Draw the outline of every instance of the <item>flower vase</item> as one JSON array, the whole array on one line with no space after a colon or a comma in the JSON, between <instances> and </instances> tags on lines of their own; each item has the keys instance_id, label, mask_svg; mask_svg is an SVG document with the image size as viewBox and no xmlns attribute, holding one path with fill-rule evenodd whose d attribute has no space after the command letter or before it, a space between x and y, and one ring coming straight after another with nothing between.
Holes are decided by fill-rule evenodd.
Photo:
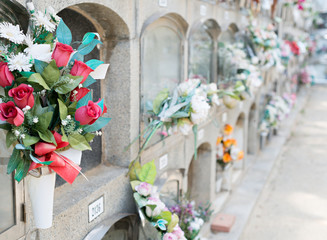
<instances>
[{"instance_id":1,"label":"flower vase","mask_svg":"<svg viewBox=\"0 0 327 240\"><path fill-rule=\"evenodd\" d=\"M220 174L222 173L219 173L219 175L217 175L216 182L216 193L217 193L221 192L223 180L223 178Z\"/></svg>"},{"instance_id":2,"label":"flower vase","mask_svg":"<svg viewBox=\"0 0 327 240\"><path fill-rule=\"evenodd\" d=\"M222 188L223 190L230 191L232 188L232 174L233 168L232 164L228 164L228 166L227 164L223 170L222 175Z\"/></svg>"},{"instance_id":3,"label":"flower vase","mask_svg":"<svg viewBox=\"0 0 327 240\"><path fill-rule=\"evenodd\" d=\"M55 186L56 174L53 170L52 172L48 167L43 167L37 170L40 170L40 174L38 177L30 176L27 182L28 190L32 207L33 217L34 215L34 220L36 228L42 229L46 229L52 227L53 210L54 190Z\"/></svg>"},{"instance_id":4,"label":"flower vase","mask_svg":"<svg viewBox=\"0 0 327 240\"><path fill-rule=\"evenodd\" d=\"M61 155L69 159L75 163L75 164L79 165L81 164L82 152L82 151L71 148L68 149L68 150L57 152Z\"/></svg>"}]
</instances>

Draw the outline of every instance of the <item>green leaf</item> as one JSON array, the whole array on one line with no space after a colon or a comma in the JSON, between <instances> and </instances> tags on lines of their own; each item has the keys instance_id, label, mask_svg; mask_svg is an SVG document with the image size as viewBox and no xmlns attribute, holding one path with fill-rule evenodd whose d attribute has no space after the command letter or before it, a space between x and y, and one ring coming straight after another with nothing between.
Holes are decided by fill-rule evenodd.
<instances>
[{"instance_id":1,"label":"green leaf","mask_svg":"<svg viewBox=\"0 0 327 240\"><path fill-rule=\"evenodd\" d=\"M25 147L30 146L38 142L39 142L40 138L39 137L31 136L27 134L25 134L25 138L23 139L23 143Z\"/></svg>"},{"instance_id":2,"label":"green leaf","mask_svg":"<svg viewBox=\"0 0 327 240\"><path fill-rule=\"evenodd\" d=\"M89 103L88 102L92 100L92 95L90 91L89 93L85 95L82 99L79 100L76 107L77 109L83 106L85 106Z\"/></svg>"},{"instance_id":3,"label":"green leaf","mask_svg":"<svg viewBox=\"0 0 327 240\"><path fill-rule=\"evenodd\" d=\"M15 174L15 181L16 179L19 183L27 174L31 163L30 162L30 161L25 160L21 160L23 161L20 161Z\"/></svg>"},{"instance_id":4,"label":"green leaf","mask_svg":"<svg viewBox=\"0 0 327 240\"><path fill-rule=\"evenodd\" d=\"M64 103L59 99L58 100L59 105L60 119L62 120L66 119L68 114L68 109Z\"/></svg>"},{"instance_id":5,"label":"green leaf","mask_svg":"<svg viewBox=\"0 0 327 240\"><path fill-rule=\"evenodd\" d=\"M67 26L62 19L61 19L58 25L56 32L56 36L59 42L65 44L70 45L72 40L72 34L70 30Z\"/></svg>"},{"instance_id":6,"label":"green leaf","mask_svg":"<svg viewBox=\"0 0 327 240\"><path fill-rule=\"evenodd\" d=\"M31 83L36 83L41 86L45 88L43 89L50 90L49 86L46 83L42 77L41 74L37 73L32 74L30 77L29 77L27 81Z\"/></svg>"},{"instance_id":7,"label":"green leaf","mask_svg":"<svg viewBox=\"0 0 327 240\"><path fill-rule=\"evenodd\" d=\"M68 78L74 80L71 83L69 82L63 84L57 85L59 86L54 87L56 92L60 94L66 94L70 92L74 89L79 85L83 78L83 76L73 76L69 74L62 77L63 78Z\"/></svg>"},{"instance_id":8,"label":"green leaf","mask_svg":"<svg viewBox=\"0 0 327 240\"><path fill-rule=\"evenodd\" d=\"M33 72L19 72L22 76L28 78L33 74L35 73Z\"/></svg>"},{"instance_id":9,"label":"green leaf","mask_svg":"<svg viewBox=\"0 0 327 240\"><path fill-rule=\"evenodd\" d=\"M37 116L39 116L47 112L48 112L49 108L50 107L47 107L43 108L40 102L40 100L39 96L35 96L34 105L32 109L30 110L32 115Z\"/></svg>"},{"instance_id":10,"label":"green leaf","mask_svg":"<svg viewBox=\"0 0 327 240\"><path fill-rule=\"evenodd\" d=\"M88 143L85 137L82 135L76 133L68 136L68 140L72 148L76 149L77 150L83 151L84 150L92 150L92 149Z\"/></svg>"},{"instance_id":11,"label":"green leaf","mask_svg":"<svg viewBox=\"0 0 327 240\"><path fill-rule=\"evenodd\" d=\"M108 124L111 119L112 118L99 117L101 118L97 118L99 119L97 120L91 125L87 125L83 130L86 132L93 132L98 130L102 128L107 124Z\"/></svg>"},{"instance_id":12,"label":"green leaf","mask_svg":"<svg viewBox=\"0 0 327 240\"><path fill-rule=\"evenodd\" d=\"M82 42L82 44L86 45L92 42L92 40L96 37L100 38L99 37L99 34L98 33L88 32L84 35Z\"/></svg>"},{"instance_id":13,"label":"green leaf","mask_svg":"<svg viewBox=\"0 0 327 240\"><path fill-rule=\"evenodd\" d=\"M77 102L76 101L72 103L68 106L68 115L74 116L75 113L77 109L76 110Z\"/></svg>"},{"instance_id":14,"label":"green leaf","mask_svg":"<svg viewBox=\"0 0 327 240\"><path fill-rule=\"evenodd\" d=\"M19 150L15 148L14 148L11 156L8 163L7 168L7 174L11 174L17 167L22 160L20 152L20 150Z\"/></svg>"},{"instance_id":15,"label":"green leaf","mask_svg":"<svg viewBox=\"0 0 327 240\"><path fill-rule=\"evenodd\" d=\"M8 131L11 130L12 126L12 125L8 123L3 123L5 124L0 124L0 129L3 129Z\"/></svg>"},{"instance_id":16,"label":"green leaf","mask_svg":"<svg viewBox=\"0 0 327 240\"><path fill-rule=\"evenodd\" d=\"M94 134L90 133L86 133L84 136L87 142L89 142L93 140L95 136Z\"/></svg>"},{"instance_id":17,"label":"green leaf","mask_svg":"<svg viewBox=\"0 0 327 240\"><path fill-rule=\"evenodd\" d=\"M136 202L139 208L141 208L145 206L146 206L147 201L146 198L142 197L141 195L136 192L135 191L133 195Z\"/></svg>"},{"instance_id":18,"label":"green leaf","mask_svg":"<svg viewBox=\"0 0 327 240\"><path fill-rule=\"evenodd\" d=\"M171 221L169 222L167 230L168 232L172 232L177 224L178 224L179 220L179 217L175 214L174 213L171 217Z\"/></svg>"},{"instance_id":19,"label":"green leaf","mask_svg":"<svg viewBox=\"0 0 327 240\"><path fill-rule=\"evenodd\" d=\"M87 87L96 82L96 80L89 75L86 79L83 84L83 87Z\"/></svg>"},{"instance_id":20,"label":"green leaf","mask_svg":"<svg viewBox=\"0 0 327 240\"><path fill-rule=\"evenodd\" d=\"M163 219L167 221L169 223L171 222L172 214L170 211L164 211L162 212L157 216L154 217L154 219L159 220L159 219Z\"/></svg>"},{"instance_id":21,"label":"green leaf","mask_svg":"<svg viewBox=\"0 0 327 240\"><path fill-rule=\"evenodd\" d=\"M37 130L38 133L41 139L46 142L55 144L56 146L57 144L53 135L50 130L46 129L47 130Z\"/></svg>"},{"instance_id":22,"label":"green leaf","mask_svg":"<svg viewBox=\"0 0 327 240\"><path fill-rule=\"evenodd\" d=\"M169 94L169 90L167 89L163 89L156 97L153 102L153 112L156 114L160 113L159 112L163 101L168 98Z\"/></svg>"},{"instance_id":23,"label":"green leaf","mask_svg":"<svg viewBox=\"0 0 327 240\"><path fill-rule=\"evenodd\" d=\"M147 163L143 166L142 167L140 173L138 175L138 179L143 182L146 182L153 185L156 177L156 167L154 161L152 161Z\"/></svg>"},{"instance_id":24,"label":"green leaf","mask_svg":"<svg viewBox=\"0 0 327 240\"><path fill-rule=\"evenodd\" d=\"M87 67L88 66L93 70L94 70L99 66L105 62L96 59L92 59L86 62Z\"/></svg>"},{"instance_id":25,"label":"green leaf","mask_svg":"<svg viewBox=\"0 0 327 240\"><path fill-rule=\"evenodd\" d=\"M96 39L93 39L90 43L85 45L86 44L81 44L78 48L78 52L83 55L86 55L92 51L97 44L102 44L102 42Z\"/></svg>"},{"instance_id":26,"label":"green leaf","mask_svg":"<svg viewBox=\"0 0 327 240\"><path fill-rule=\"evenodd\" d=\"M140 161L135 160L131 162L129 166L130 171L129 172L130 181L138 180L138 176L141 170L141 166L139 162Z\"/></svg>"},{"instance_id":27,"label":"green leaf","mask_svg":"<svg viewBox=\"0 0 327 240\"><path fill-rule=\"evenodd\" d=\"M68 137L67 137L63 126L61 126L62 140L63 141L68 142Z\"/></svg>"},{"instance_id":28,"label":"green leaf","mask_svg":"<svg viewBox=\"0 0 327 240\"><path fill-rule=\"evenodd\" d=\"M6 137L6 145L8 149L17 139L14 134L10 131L8 131Z\"/></svg>"},{"instance_id":29,"label":"green leaf","mask_svg":"<svg viewBox=\"0 0 327 240\"><path fill-rule=\"evenodd\" d=\"M47 113L43 113L41 116L37 117L39 118L39 121L36 125L35 123L36 129L37 130L44 130L48 129L49 126L53 115L53 112L45 112Z\"/></svg>"},{"instance_id":30,"label":"green leaf","mask_svg":"<svg viewBox=\"0 0 327 240\"><path fill-rule=\"evenodd\" d=\"M44 69L42 73L43 74L41 74L45 81L49 86L51 86L56 82L59 80L60 76L60 71L56 64L55 60L52 60Z\"/></svg>"},{"instance_id":31,"label":"green leaf","mask_svg":"<svg viewBox=\"0 0 327 240\"><path fill-rule=\"evenodd\" d=\"M36 59L34 59L34 65L36 72L40 73L41 74L46 66L48 66L48 63L46 62L41 61Z\"/></svg>"},{"instance_id":32,"label":"green leaf","mask_svg":"<svg viewBox=\"0 0 327 240\"><path fill-rule=\"evenodd\" d=\"M137 180L133 180L135 181L131 181L130 183L133 190L133 191L137 191L135 189L135 187L141 184L141 182Z\"/></svg>"}]
</instances>

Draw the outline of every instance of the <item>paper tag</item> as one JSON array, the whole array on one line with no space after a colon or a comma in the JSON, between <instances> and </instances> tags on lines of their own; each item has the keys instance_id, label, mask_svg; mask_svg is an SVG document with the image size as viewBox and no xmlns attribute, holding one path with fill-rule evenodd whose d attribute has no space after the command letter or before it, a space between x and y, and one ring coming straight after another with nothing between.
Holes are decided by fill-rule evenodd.
<instances>
[{"instance_id":1,"label":"paper tag","mask_svg":"<svg viewBox=\"0 0 327 240\"><path fill-rule=\"evenodd\" d=\"M202 140L204 137L204 129L202 129L198 131L198 140Z\"/></svg>"},{"instance_id":2,"label":"paper tag","mask_svg":"<svg viewBox=\"0 0 327 240\"><path fill-rule=\"evenodd\" d=\"M168 154L167 154L163 155L163 156L159 158L159 168L160 170L164 168L168 165Z\"/></svg>"},{"instance_id":3,"label":"paper tag","mask_svg":"<svg viewBox=\"0 0 327 240\"><path fill-rule=\"evenodd\" d=\"M207 7L204 5L200 5L200 14L201 16L205 16L207 13Z\"/></svg>"},{"instance_id":4,"label":"paper tag","mask_svg":"<svg viewBox=\"0 0 327 240\"><path fill-rule=\"evenodd\" d=\"M167 7L168 5L168 0L159 0L159 4L158 2L159 6L163 7Z\"/></svg>"},{"instance_id":5,"label":"paper tag","mask_svg":"<svg viewBox=\"0 0 327 240\"><path fill-rule=\"evenodd\" d=\"M94 203L89 204L88 208L89 216L89 222L91 222L96 218L101 215L104 211L104 198L102 195L100 198L93 202Z\"/></svg>"},{"instance_id":6,"label":"paper tag","mask_svg":"<svg viewBox=\"0 0 327 240\"><path fill-rule=\"evenodd\" d=\"M94 78L95 79L104 79L106 75L108 68L110 64L102 64L98 66L94 71L90 73L90 76Z\"/></svg>"},{"instance_id":7,"label":"paper tag","mask_svg":"<svg viewBox=\"0 0 327 240\"><path fill-rule=\"evenodd\" d=\"M222 121L225 122L227 121L227 114L225 111L222 115Z\"/></svg>"}]
</instances>

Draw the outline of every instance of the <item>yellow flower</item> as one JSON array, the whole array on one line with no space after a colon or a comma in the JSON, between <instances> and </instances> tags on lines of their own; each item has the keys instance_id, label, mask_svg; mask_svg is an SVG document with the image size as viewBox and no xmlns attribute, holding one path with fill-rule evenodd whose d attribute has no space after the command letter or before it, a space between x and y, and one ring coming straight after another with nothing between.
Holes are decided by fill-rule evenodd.
<instances>
[{"instance_id":1,"label":"yellow flower","mask_svg":"<svg viewBox=\"0 0 327 240\"><path fill-rule=\"evenodd\" d=\"M227 124L226 124L224 128L224 135L228 135L227 136L231 134L232 134L233 130L233 127L231 125Z\"/></svg>"},{"instance_id":2,"label":"yellow flower","mask_svg":"<svg viewBox=\"0 0 327 240\"><path fill-rule=\"evenodd\" d=\"M242 160L244 157L244 152L242 151L241 150L238 154L238 155L237 159L240 160Z\"/></svg>"},{"instance_id":3,"label":"yellow flower","mask_svg":"<svg viewBox=\"0 0 327 240\"><path fill-rule=\"evenodd\" d=\"M228 163L232 161L232 159L230 155L231 154L225 153L223 157L223 161L224 163Z\"/></svg>"},{"instance_id":4,"label":"yellow flower","mask_svg":"<svg viewBox=\"0 0 327 240\"><path fill-rule=\"evenodd\" d=\"M231 147L233 145L237 146L235 145L237 144L235 139L228 139L224 141L224 146L227 148Z\"/></svg>"},{"instance_id":5,"label":"yellow flower","mask_svg":"<svg viewBox=\"0 0 327 240\"><path fill-rule=\"evenodd\" d=\"M220 144L222 142L223 138L224 137L218 137L216 142L216 146Z\"/></svg>"}]
</instances>

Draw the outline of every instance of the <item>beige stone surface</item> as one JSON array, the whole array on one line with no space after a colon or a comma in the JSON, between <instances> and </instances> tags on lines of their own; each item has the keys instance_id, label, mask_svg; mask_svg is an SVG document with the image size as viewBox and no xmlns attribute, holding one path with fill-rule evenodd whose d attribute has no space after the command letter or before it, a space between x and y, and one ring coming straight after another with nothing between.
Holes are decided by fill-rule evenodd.
<instances>
[{"instance_id":1,"label":"beige stone surface","mask_svg":"<svg viewBox=\"0 0 327 240\"><path fill-rule=\"evenodd\" d=\"M291 239L298 240L306 240L311 239L318 240L326 239L327 233L327 177L326 173L327 165L326 159L327 151L327 145L326 141L327 133L327 100L326 96L327 90L327 86L317 86L312 89L310 98L297 124L289 141L285 146L282 154L276 163L273 171L253 211L243 235L240 239L245 240L249 239L254 240L260 239L281 240Z\"/></svg>"}]
</instances>

